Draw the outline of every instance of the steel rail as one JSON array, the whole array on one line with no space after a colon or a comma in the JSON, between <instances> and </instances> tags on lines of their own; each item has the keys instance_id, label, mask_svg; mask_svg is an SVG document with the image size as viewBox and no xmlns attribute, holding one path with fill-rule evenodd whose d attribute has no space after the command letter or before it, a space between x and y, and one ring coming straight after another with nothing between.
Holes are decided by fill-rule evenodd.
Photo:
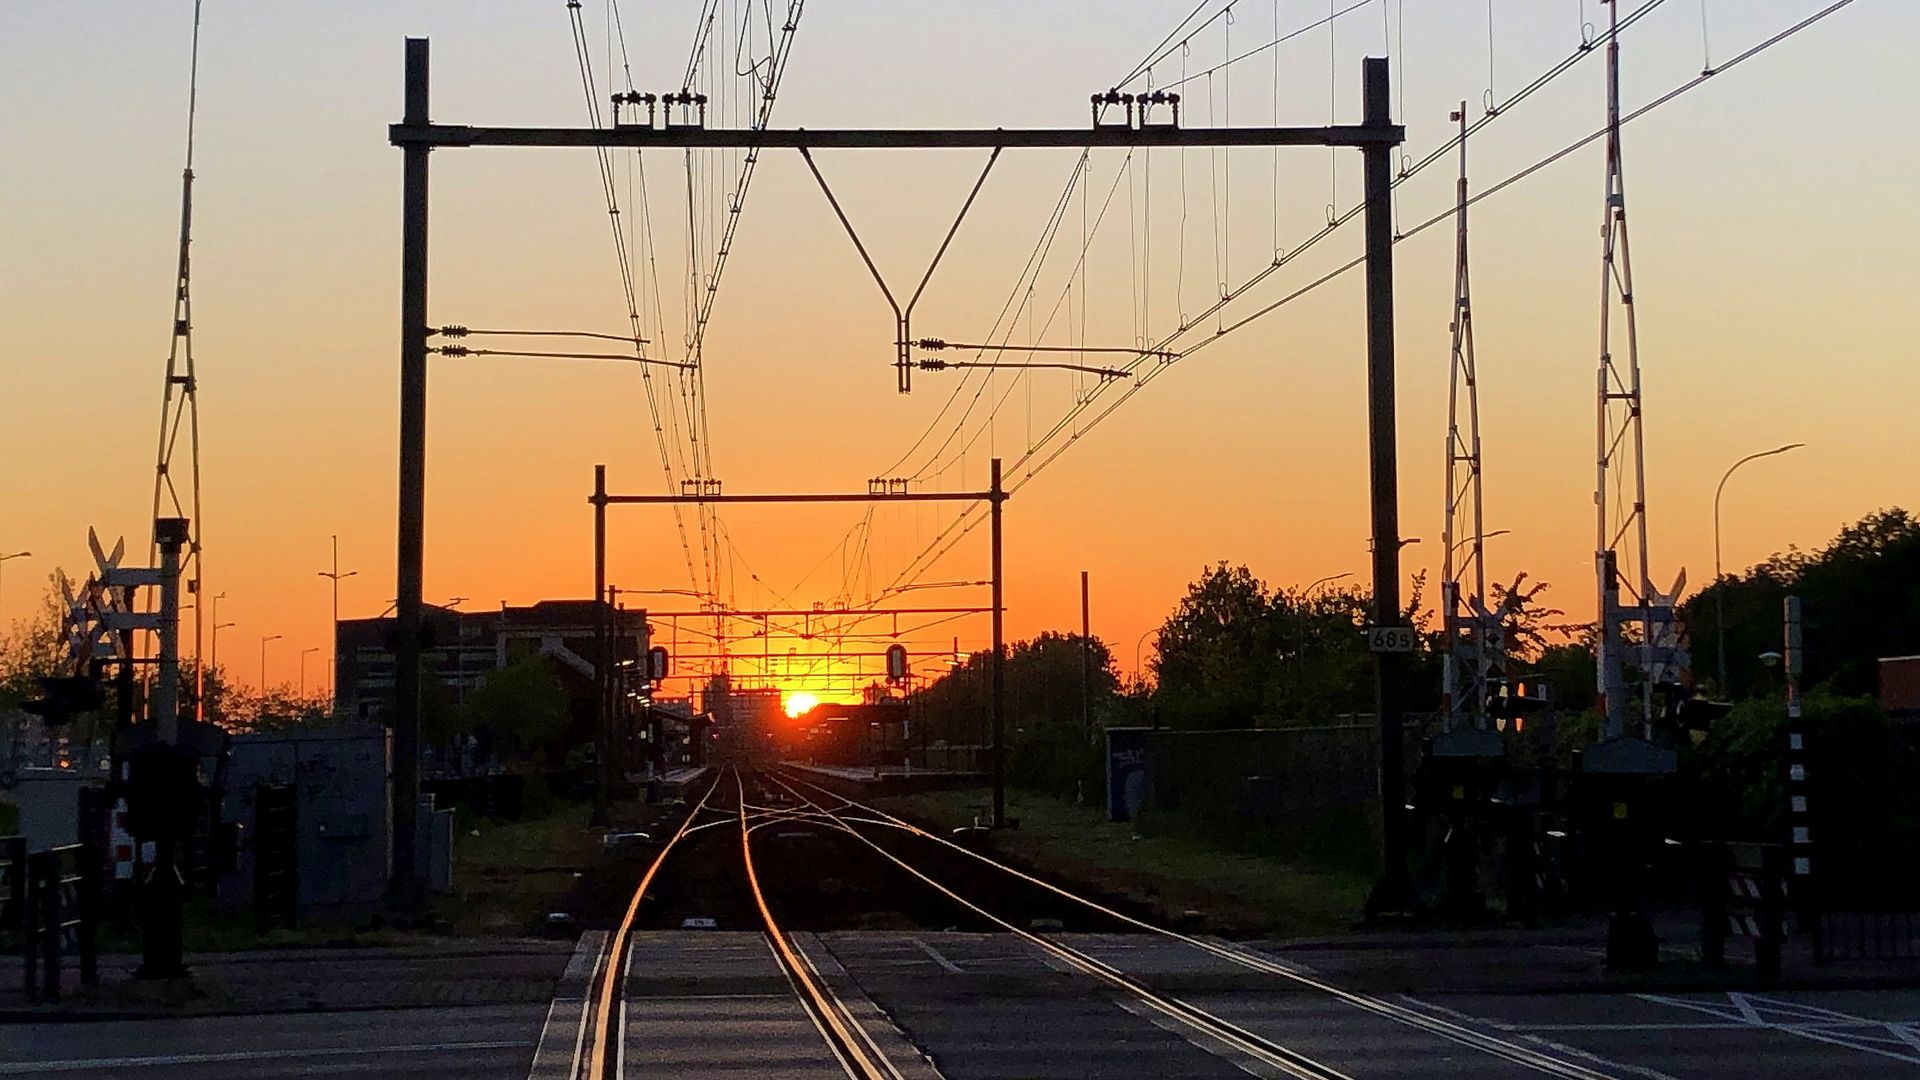
<instances>
[{"instance_id":1,"label":"steel rail","mask_svg":"<svg viewBox=\"0 0 1920 1080\"><path fill-rule=\"evenodd\" d=\"M904 871L962 907L1060 960L1066 966L1117 988L1156 1011L1242 1054L1299 1080L1354 1080L1347 1074L1179 999L1158 993L1114 967L1082 951L1041 936L1000 917L953 891L839 819L839 813L830 811L774 775L773 781L832 818L839 828L858 839Z\"/></svg>"},{"instance_id":2,"label":"steel rail","mask_svg":"<svg viewBox=\"0 0 1920 1080\"><path fill-rule=\"evenodd\" d=\"M875 816L871 819L840 819L887 826L931 840L1070 901L1135 928L1177 941L1242 967L1266 973L1332 996L1344 1003L1407 1026L1414 1027L1533 1070L1568 1080L1617 1080L1609 1074L1561 1060L1534 1049L1365 994L1348 991L1247 950L1170 930L1115 910L974 851L877 808L856 801L802 777L788 778L841 800L846 806Z\"/></svg>"},{"instance_id":3,"label":"steel rail","mask_svg":"<svg viewBox=\"0 0 1920 1080\"><path fill-rule=\"evenodd\" d=\"M633 923L646 892L675 846L690 831L694 819L706 808L720 782L717 773L713 782L646 870L616 930L609 938L605 954L605 964L598 987L597 1003L593 1004L590 1014L595 1018L586 1073L587 1080L605 1080L608 1064L618 1047L609 1041L613 1006L619 995L627 947L630 942Z\"/></svg>"},{"instance_id":4,"label":"steel rail","mask_svg":"<svg viewBox=\"0 0 1920 1080\"><path fill-rule=\"evenodd\" d=\"M761 888L753 858L751 835L756 829L776 822L764 821L751 825L747 817L744 781L736 768L734 778L739 795L738 823L741 831L741 850L748 884L773 952L806 1012L849 1077L859 1080L905 1080L860 1024L825 984L809 961L803 959L775 918Z\"/></svg>"}]
</instances>

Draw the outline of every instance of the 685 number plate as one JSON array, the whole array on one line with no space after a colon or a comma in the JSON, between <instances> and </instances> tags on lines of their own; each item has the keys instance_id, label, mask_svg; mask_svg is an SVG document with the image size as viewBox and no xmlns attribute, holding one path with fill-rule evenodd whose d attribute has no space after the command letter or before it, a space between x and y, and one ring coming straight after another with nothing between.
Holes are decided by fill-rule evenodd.
<instances>
[{"instance_id":1,"label":"685 number plate","mask_svg":"<svg viewBox=\"0 0 1920 1080\"><path fill-rule=\"evenodd\" d=\"M1369 650L1373 652L1386 653L1408 653L1416 651L1417 643L1417 634L1412 626L1398 625L1400 626L1371 626L1366 629Z\"/></svg>"}]
</instances>

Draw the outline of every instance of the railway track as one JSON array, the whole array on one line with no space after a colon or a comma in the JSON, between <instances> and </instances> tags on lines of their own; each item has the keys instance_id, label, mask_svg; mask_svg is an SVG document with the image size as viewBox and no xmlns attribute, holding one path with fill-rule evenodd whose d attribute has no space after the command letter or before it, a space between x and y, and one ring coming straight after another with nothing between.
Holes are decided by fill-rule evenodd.
<instances>
[{"instance_id":1,"label":"railway track","mask_svg":"<svg viewBox=\"0 0 1920 1080\"><path fill-rule=\"evenodd\" d=\"M856 1080L894 1080L938 1074L933 1064L903 1039L875 1039L875 1009L853 988L854 1004L837 992L820 965L795 939L783 919L818 922L821 912L807 910L801 890L762 875L793 878L797 861L816 875L838 874L868 855L863 872L887 878L892 902L914 905L918 925L952 925L1018 939L1083 988L1090 982L1123 1008L1253 1074L1311 1080L1355 1080L1354 1075L1163 989L1054 935L1037 933L1020 913L1034 908L992 882L1082 913L1084 923L1150 934L1275 981L1276 988L1306 991L1472 1051L1471 1057L1515 1071L1574 1080L1603 1080L1606 1072L1382 998L1348 991L1235 945L1168 930L1124 914L789 772L746 772L730 769L718 773L647 866L620 920L599 950L569 1057L542 1044L532 1080L625 1080L627 966L638 934L674 927L693 904L716 914L692 925L758 932L792 997L839 1072ZM795 859L796 837L833 845ZM769 837L789 846L782 857L767 861ZM724 1041L728 1032L716 1025L706 1037ZM961 871L977 864L984 878Z\"/></svg>"},{"instance_id":2,"label":"railway track","mask_svg":"<svg viewBox=\"0 0 1920 1080\"><path fill-rule=\"evenodd\" d=\"M1612 1080L1611 1075L1580 1064L1374 996L1349 991L1295 970L1250 950L1160 927L1088 899L931 832L877 808L853 801L815 782L785 774L775 781L799 794L805 787L840 804L830 815L850 832L857 825L890 829L936 844L1131 928L1177 942L1233 964L1321 994L1377 1016L1431 1034L1541 1074L1572 1080ZM1087 956L1094 974L1105 968L1108 982L1132 993L1137 982ZM863 836L874 848L936 889L946 890ZM1059 943L1009 927L1047 950L1068 950ZM847 811L857 811L862 817L850 817ZM1209 1020L1195 1017L1204 1026Z\"/></svg>"},{"instance_id":3,"label":"railway track","mask_svg":"<svg viewBox=\"0 0 1920 1080\"><path fill-rule=\"evenodd\" d=\"M792 808L757 805L750 800L747 778L735 769L717 775L649 863L618 922L601 946L566 1063L559 1067L543 1042L531 1075L537 1080L611 1080L628 1075L624 1046L627 961L635 937L644 924L643 903L657 897L657 886L671 859L687 860L694 841L719 840L731 829L746 895L771 953L794 996L839 1068L852 1080L907 1080L806 953L796 947L768 899L754 857L755 833L804 816ZM713 853L716 844L703 844L701 854ZM725 1031L715 1031L714 1038L726 1038ZM737 911L728 920L738 922Z\"/></svg>"}]
</instances>

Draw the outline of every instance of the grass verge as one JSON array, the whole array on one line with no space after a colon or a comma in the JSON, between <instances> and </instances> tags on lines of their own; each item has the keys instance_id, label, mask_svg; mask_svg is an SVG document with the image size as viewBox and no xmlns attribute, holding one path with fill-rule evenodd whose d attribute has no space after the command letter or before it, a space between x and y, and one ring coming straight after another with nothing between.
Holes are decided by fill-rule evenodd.
<instances>
[{"instance_id":1,"label":"grass verge","mask_svg":"<svg viewBox=\"0 0 1920 1080\"><path fill-rule=\"evenodd\" d=\"M1129 824L1109 822L1103 810L1028 792L1008 791L1008 816L1020 819L1020 828L995 834L996 851L1024 869L1060 883L1126 901L1129 907L1147 910L1160 925L1187 925L1231 936L1304 936L1347 930L1359 919L1369 880L1361 874L1291 864L1180 836L1139 836ZM877 798L874 805L942 831L970 823L990 797L986 789L962 789Z\"/></svg>"},{"instance_id":2,"label":"grass verge","mask_svg":"<svg viewBox=\"0 0 1920 1080\"><path fill-rule=\"evenodd\" d=\"M482 820L461 826L454 842L453 892L434 898L431 909L446 933L470 937L524 936L537 933L547 913L559 908L601 856L600 830L589 828L590 806L578 803L559 803L550 812L528 820L501 822Z\"/></svg>"}]
</instances>

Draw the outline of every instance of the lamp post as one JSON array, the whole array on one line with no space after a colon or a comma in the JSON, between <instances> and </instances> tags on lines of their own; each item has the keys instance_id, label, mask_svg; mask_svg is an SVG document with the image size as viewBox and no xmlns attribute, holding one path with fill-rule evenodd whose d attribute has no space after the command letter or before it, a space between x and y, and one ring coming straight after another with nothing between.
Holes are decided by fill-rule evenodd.
<instances>
[{"instance_id":1,"label":"lamp post","mask_svg":"<svg viewBox=\"0 0 1920 1080\"><path fill-rule=\"evenodd\" d=\"M1729 467L1716 488L1714 500L1714 528L1717 674L1721 694L1727 694L1727 671L1724 614L1724 588L1722 584L1720 512L1721 496L1728 481L1738 468L1750 461L1781 454L1803 447L1804 443L1791 443L1767 451L1755 453L1742 458Z\"/></svg>"},{"instance_id":2,"label":"lamp post","mask_svg":"<svg viewBox=\"0 0 1920 1080\"><path fill-rule=\"evenodd\" d=\"M280 639L285 635L279 634L261 636L260 661L260 671L259 686L260 690L264 694L267 688L266 672L267 646L269 642Z\"/></svg>"},{"instance_id":3,"label":"lamp post","mask_svg":"<svg viewBox=\"0 0 1920 1080\"><path fill-rule=\"evenodd\" d=\"M1320 586L1351 577L1352 572L1342 572L1342 573L1326 576L1315 580L1307 585L1301 592L1302 597L1309 597Z\"/></svg>"},{"instance_id":4,"label":"lamp post","mask_svg":"<svg viewBox=\"0 0 1920 1080\"><path fill-rule=\"evenodd\" d=\"M339 621L339 584L342 579L358 575L356 571L341 572L338 568L338 535L333 533L331 571L318 571L318 575L330 579L332 587L332 634L330 638L329 712L337 710L337 679L333 673L337 672L338 625Z\"/></svg>"},{"instance_id":5,"label":"lamp post","mask_svg":"<svg viewBox=\"0 0 1920 1080\"><path fill-rule=\"evenodd\" d=\"M305 671L307 655L320 651L320 646L304 648L300 653L299 699L305 702Z\"/></svg>"},{"instance_id":6,"label":"lamp post","mask_svg":"<svg viewBox=\"0 0 1920 1080\"><path fill-rule=\"evenodd\" d=\"M29 551L21 551L9 554L0 554L0 566L4 566L5 561L21 558L30 557L32 553Z\"/></svg>"},{"instance_id":7,"label":"lamp post","mask_svg":"<svg viewBox=\"0 0 1920 1080\"><path fill-rule=\"evenodd\" d=\"M1141 662L1141 650L1146 637L1157 632L1161 627L1151 626L1136 640L1136 681L1144 682L1143 670Z\"/></svg>"},{"instance_id":8,"label":"lamp post","mask_svg":"<svg viewBox=\"0 0 1920 1080\"><path fill-rule=\"evenodd\" d=\"M213 625L210 664L210 670L217 672L219 669L217 661L217 653L218 633L220 629L237 626L236 622L230 621L222 623L216 620Z\"/></svg>"},{"instance_id":9,"label":"lamp post","mask_svg":"<svg viewBox=\"0 0 1920 1080\"><path fill-rule=\"evenodd\" d=\"M1500 529L1482 534L1478 539L1483 541L1512 533L1510 529ZM1455 543L1450 550L1454 552L1467 545L1473 543L1475 537L1466 537Z\"/></svg>"},{"instance_id":10,"label":"lamp post","mask_svg":"<svg viewBox=\"0 0 1920 1080\"><path fill-rule=\"evenodd\" d=\"M217 635L220 624L218 616L218 601L228 595L224 590L212 597L210 612L210 621L214 624L210 655L207 667L208 671L217 671ZM225 625L233 625L231 622Z\"/></svg>"}]
</instances>

